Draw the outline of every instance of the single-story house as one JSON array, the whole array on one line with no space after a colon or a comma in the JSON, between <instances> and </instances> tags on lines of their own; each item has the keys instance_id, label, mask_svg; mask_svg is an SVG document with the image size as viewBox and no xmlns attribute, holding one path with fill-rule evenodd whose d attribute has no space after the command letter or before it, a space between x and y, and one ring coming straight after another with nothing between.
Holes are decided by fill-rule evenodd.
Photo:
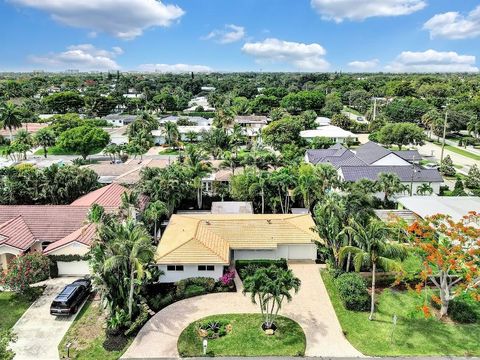
<instances>
[{"instance_id":1,"label":"single-story house","mask_svg":"<svg viewBox=\"0 0 480 360\"><path fill-rule=\"evenodd\" d=\"M211 111L211 112L215 111L215 108L209 104L207 97L203 96L197 96L190 100L188 104L188 108L183 111L188 112L195 112L200 105L204 109L202 110L208 112Z\"/></svg>"},{"instance_id":2,"label":"single-story house","mask_svg":"<svg viewBox=\"0 0 480 360\"><path fill-rule=\"evenodd\" d=\"M355 156L367 164L373 166L381 165L404 166L408 166L414 163L419 163L422 157L417 150L411 150L393 151L383 147L375 142L370 141L355 149Z\"/></svg>"},{"instance_id":3,"label":"single-story house","mask_svg":"<svg viewBox=\"0 0 480 360\"><path fill-rule=\"evenodd\" d=\"M188 140L187 135L189 133L196 133L196 141L200 141L204 132L208 131L212 127L208 126L178 126L178 130L180 134L180 141L184 141ZM165 136L165 130L162 128L157 130L153 130L151 133L154 139L154 143L157 145L162 145L166 143Z\"/></svg>"},{"instance_id":4,"label":"single-story house","mask_svg":"<svg viewBox=\"0 0 480 360\"><path fill-rule=\"evenodd\" d=\"M310 130L305 130L300 132L300 136L306 140L311 141L315 138L319 137L332 139L336 143L346 143L347 139L357 140L357 136L351 132L343 129L339 127L331 125L326 125L324 126L320 126L316 129Z\"/></svg>"},{"instance_id":5,"label":"single-story house","mask_svg":"<svg viewBox=\"0 0 480 360\"><path fill-rule=\"evenodd\" d=\"M265 127L268 123L268 119L266 116L254 115L247 115L245 116L235 116L234 121L236 123L243 127L261 128Z\"/></svg>"},{"instance_id":6,"label":"single-story house","mask_svg":"<svg viewBox=\"0 0 480 360\"><path fill-rule=\"evenodd\" d=\"M16 136L16 135L20 130L24 130L31 134L34 134L40 130L48 126L48 124L44 123L22 123L21 127L13 129L12 130L12 136ZM10 132L8 129L4 129L0 126L0 136L4 137L8 137L10 136Z\"/></svg>"},{"instance_id":7,"label":"single-story house","mask_svg":"<svg viewBox=\"0 0 480 360\"><path fill-rule=\"evenodd\" d=\"M187 120L188 121L194 125L191 126L211 126L213 121L212 119L208 119L200 116L177 116L171 115L160 119L159 122L160 124L164 124L168 122L172 122L176 123L181 119Z\"/></svg>"},{"instance_id":8,"label":"single-story house","mask_svg":"<svg viewBox=\"0 0 480 360\"><path fill-rule=\"evenodd\" d=\"M124 126L128 125L136 120L138 117L137 115L119 114L111 114L104 117L102 118L104 119L112 125L115 126Z\"/></svg>"},{"instance_id":9,"label":"single-story house","mask_svg":"<svg viewBox=\"0 0 480 360\"><path fill-rule=\"evenodd\" d=\"M108 213L117 211L121 205L121 195L130 190L118 184L111 184L98 189L79 198L69 205L8 205L0 206L0 267L6 270L9 260L15 256L29 252L41 252L48 255L84 255L88 252L95 235L94 225L86 223L89 208L94 204L102 205ZM88 274L88 265L86 261L79 261L58 263L59 275L83 275ZM145 196L141 196L138 205L142 208L146 206L148 200Z\"/></svg>"},{"instance_id":10,"label":"single-story house","mask_svg":"<svg viewBox=\"0 0 480 360\"><path fill-rule=\"evenodd\" d=\"M156 264L165 273L159 280L164 283L169 283L192 277L209 277L217 279L223 275L224 268L239 259L260 259L315 260L317 256L317 247L314 241L320 241L319 236L312 230L314 223L311 215L273 214L209 214L183 215L173 214L158 246L155 257Z\"/></svg>"}]
</instances>

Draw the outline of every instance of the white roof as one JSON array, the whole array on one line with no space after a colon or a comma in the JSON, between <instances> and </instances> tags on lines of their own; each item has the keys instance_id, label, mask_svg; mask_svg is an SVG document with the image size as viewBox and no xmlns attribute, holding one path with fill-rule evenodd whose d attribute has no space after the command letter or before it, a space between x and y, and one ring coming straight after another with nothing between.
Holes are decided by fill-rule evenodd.
<instances>
[{"instance_id":1,"label":"white roof","mask_svg":"<svg viewBox=\"0 0 480 360\"><path fill-rule=\"evenodd\" d=\"M344 130L336 126L330 125L326 125L318 128L319 129L301 131L300 136L304 138L326 137L329 138L341 138L356 137L352 132Z\"/></svg>"},{"instance_id":2,"label":"white roof","mask_svg":"<svg viewBox=\"0 0 480 360\"><path fill-rule=\"evenodd\" d=\"M323 126L330 125L331 121L331 119L326 117L317 117L315 121L316 124L320 126Z\"/></svg>"},{"instance_id":3,"label":"white roof","mask_svg":"<svg viewBox=\"0 0 480 360\"><path fill-rule=\"evenodd\" d=\"M412 211L423 218L438 214L450 215L454 221L458 221L470 211L480 212L480 197L468 196L410 196L406 197L401 197L396 200L405 208Z\"/></svg>"},{"instance_id":4,"label":"white roof","mask_svg":"<svg viewBox=\"0 0 480 360\"><path fill-rule=\"evenodd\" d=\"M189 132L191 132L200 133L204 131L208 131L211 127L209 126L178 126L178 130L180 134L185 134ZM152 136L162 136L164 133L164 129L157 129L159 130L154 130L151 132Z\"/></svg>"},{"instance_id":5,"label":"white roof","mask_svg":"<svg viewBox=\"0 0 480 360\"><path fill-rule=\"evenodd\" d=\"M212 214L253 214L253 210L252 203L250 202L224 201L226 202L212 202L212 208L211 210Z\"/></svg>"}]
</instances>

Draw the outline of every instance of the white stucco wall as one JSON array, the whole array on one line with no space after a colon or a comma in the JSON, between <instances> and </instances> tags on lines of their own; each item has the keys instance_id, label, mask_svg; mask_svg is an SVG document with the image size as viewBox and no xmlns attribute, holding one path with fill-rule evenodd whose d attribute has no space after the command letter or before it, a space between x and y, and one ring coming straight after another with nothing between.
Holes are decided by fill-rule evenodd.
<instances>
[{"instance_id":1,"label":"white stucco wall","mask_svg":"<svg viewBox=\"0 0 480 360\"><path fill-rule=\"evenodd\" d=\"M371 164L372 165L381 166L379 165L396 166L411 166L411 164L398 156L398 155L392 153L388 155Z\"/></svg>"},{"instance_id":2,"label":"white stucco wall","mask_svg":"<svg viewBox=\"0 0 480 360\"><path fill-rule=\"evenodd\" d=\"M274 250L234 250L234 260L244 260L267 259L280 259L282 258L294 260L315 260L317 255L316 252L316 245L312 243L313 244L287 245L280 245Z\"/></svg>"},{"instance_id":3,"label":"white stucco wall","mask_svg":"<svg viewBox=\"0 0 480 360\"><path fill-rule=\"evenodd\" d=\"M58 275L61 276L82 276L86 275L90 273L88 262L89 261L80 261L64 262L58 261L57 263L58 271Z\"/></svg>"},{"instance_id":4,"label":"white stucco wall","mask_svg":"<svg viewBox=\"0 0 480 360\"><path fill-rule=\"evenodd\" d=\"M209 277L218 280L223 274L224 265L214 265L214 271L198 271L198 265L184 265L184 271L167 271L167 265L159 265L159 269L165 274L160 277L160 282L167 283L176 282L183 279L194 277ZM210 265L208 264L200 264L203 265Z\"/></svg>"},{"instance_id":5,"label":"white stucco wall","mask_svg":"<svg viewBox=\"0 0 480 360\"><path fill-rule=\"evenodd\" d=\"M67 245L54 250L48 253L48 255L79 255L83 256L84 255L89 251L89 247L83 244L76 242L74 242Z\"/></svg>"}]
</instances>

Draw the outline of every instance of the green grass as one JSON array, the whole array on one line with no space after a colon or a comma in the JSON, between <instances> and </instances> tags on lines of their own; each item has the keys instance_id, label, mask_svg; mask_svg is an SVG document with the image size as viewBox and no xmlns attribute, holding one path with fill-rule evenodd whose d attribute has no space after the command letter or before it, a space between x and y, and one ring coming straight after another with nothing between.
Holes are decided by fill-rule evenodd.
<instances>
[{"instance_id":1,"label":"green grass","mask_svg":"<svg viewBox=\"0 0 480 360\"><path fill-rule=\"evenodd\" d=\"M470 158L474 160L480 160L480 156L469 152L465 150L449 145L445 144L445 149L466 157Z\"/></svg>"},{"instance_id":2,"label":"green grass","mask_svg":"<svg viewBox=\"0 0 480 360\"><path fill-rule=\"evenodd\" d=\"M347 106L344 106L343 110L351 113L358 116L363 116L360 112L354 109Z\"/></svg>"},{"instance_id":3,"label":"green grass","mask_svg":"<svg viewBox=\"0 0 480 360\"><path fill-rule=\"evenodd\" d=\"M461 325L441 321L433 317L426 319L419 309L423 302L423 295L417 294L413 291L398 291L387 289L377 296L377 309L375 321L368 321L368 312L353 312L345 309L334 286L333 279L326 271L322 271L322 277L327 288L331 300L344 332L353 346L366 355L373 356L402 356L425 355L432 356L436 355L479 356L480 350L478 334L480 334L480 324ZM392 315L397 315L398 318L392 341Z\"/></svg>"},{"instance_id":4,"label":"green grass","mask_svg":"<svg viewBox=\"0 0 480 360\"><path fill-rule=\"evenodd\" d=\"M197 332L197 324L206 320L225 319L229 320L232 327L232 331L226 335L220 338L208 340L208 355L215 356L300 356L304 354L306 343L305 335L301 327L294 321L284 317L279 317L276 323L278 327L275 335L266 335L261 328L263 317L259 314L227 314L211 316L197 321L189 325L181 334L178 341L178 349L180 356L190 357L197 356L203 356L202 340Z\"/></svg>"},{"instance_id":5,"label":"green grass","mask_svg":"<svg viewBox=\"0 0 480 360\"><path fill-rule=\"evenodd\" d=\"M13 326L38 296L42 293L43 289L38 287L38 291L35 291L35 295L33 299L29 299L25 297L12 292L0 292L0 331L9 329L13 327Z\"/></svg>"},{"instance_id":6,"label":"green grass","mask_svg":"<svg viewBox=\"0 0 480 360\"><path fill-rule=\"evenodd\" d=\"M164 150L161 150L159 153L159 155L178 155L180 154L180 150L176 149L172 149L168 148Z\"/></svg>"},{"instance_id":7,"label":"green grass","mask_svg":"<svg viewBox=\"0 0 480 360\"><path fill-rule=\"evenodd\" d=\"M100 301L94 301L88 300L69 329L60 343L58 347L60 358L66 357L66 352L65 345L71 342L70 354L70 358L74 359L93 360L116 360L120 358L123 353L128 347L131 341L126 345L123 351L115 351L109 352L102 347L106 337L103 327L105 323L105 317L100 305Z\"/></svg>"}]
</instances>

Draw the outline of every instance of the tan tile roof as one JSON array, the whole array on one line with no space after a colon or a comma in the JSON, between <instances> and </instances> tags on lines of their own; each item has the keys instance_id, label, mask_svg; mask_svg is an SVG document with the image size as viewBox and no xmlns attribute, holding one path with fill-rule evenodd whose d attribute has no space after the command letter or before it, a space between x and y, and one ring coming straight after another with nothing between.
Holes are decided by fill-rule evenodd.
<instances>
[{"instance_id":1,"label":"tan tile roof","mask_svg":"<svg viewBox=\"0 0 480 360\"><path fill-rule=\"evenodd\" d=\"M202 214L200 215L173 215L157 249L156 256L157 263L162 264L189 263L209 263L228 264L230 249L274 249L280 244L308 244L315 240L321 240L313 230L314 222L310 215L272 214Z\"/></svg>"},{"instance_id":2,"label":"tan tile roof","mask_svg":"<svg viewBox=\"0 0 480 360\"><path fill-rule=\"evenodd\" d=\"M23 219L21 215L19 215L0 225L0 245L7 245L19 249L23 251L27 250L35 242L35 238L28 226Z\"/></svg>"},{"instance_id":3,"label":"tan tile roof","mask_svg":"<svg viewBox=\"0 0 480 360\"><path fill-rule=\"evenodd\" d=\"M67 245L71 243L76 242L83 244L87 246L90 246L95 236L96 232L96 224L87 224L72 233L57 241L48 245L44 252L47 254L63 246Z\"/></svg>"}]
</instances>

